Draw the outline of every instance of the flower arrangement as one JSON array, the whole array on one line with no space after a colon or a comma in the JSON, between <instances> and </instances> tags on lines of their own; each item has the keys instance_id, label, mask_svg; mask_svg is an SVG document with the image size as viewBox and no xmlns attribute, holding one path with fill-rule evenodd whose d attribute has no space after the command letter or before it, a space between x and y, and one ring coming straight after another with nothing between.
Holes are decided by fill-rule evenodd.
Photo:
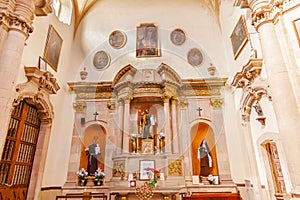
<instances>
[{"instance_id":1,"label":"flower arrangement","mask_svg":"<svg viewBox=\"0 0 300 200\"><path fill-rule=\"evenodd\" d=\"M145 169L147 172L147 174L149 178L149 182L146 182L146 184L151 185L149 186L155 187L158 179L160 178L160 171L156 169L148 167L149 168L145 168Z\"/></svg>"},{"instance_id":2,"label":"flower arrangement","mask_svg":"<svg viewBox=\"0 0 300 200\"><path fill-rule=\"evenodd\" d=\"M104 180L103 179L105 176L105 174L99 167L95 172L95 179L93 180L98 181Z\"/></svg>"},{"instance_id":3,"label":"flower arrangement","mask_svg":"<svg viewBox=\"0 0 300 200\"><path fill-rule=\"evenodd\" d=\"M83 168L81 169L78 171L77 170L77 175L80 182L84 183L85 182L85 178L88 174L88 172Z\"/></svg>"}]
</instances>

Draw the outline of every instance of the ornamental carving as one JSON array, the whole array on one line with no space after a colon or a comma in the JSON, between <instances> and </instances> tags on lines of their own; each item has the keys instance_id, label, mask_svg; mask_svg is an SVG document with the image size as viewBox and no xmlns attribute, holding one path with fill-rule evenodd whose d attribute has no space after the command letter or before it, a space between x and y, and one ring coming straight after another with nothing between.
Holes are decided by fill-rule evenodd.
<instances>
[{"instance_id":1,"label":"ornamental carving","mask_svg":"<svg viewBox=\"0 0 300 200\"><path fill-rule=\"evenodd\" d=\"M84 108L86 107L86 102L75 102L77 103L73 103L73 108L74 108L76 112L84 112Z\"/></svg>"},{"instance_id":2,"label":"ornamental carving","mask_svg":"<svg viewBox=\"0 0 300 200\"><path fill-rule=\"evenodd\" d=\"M168 175L171 176L181 176L183 175L182 170L182 160L178 160L180 159L176 160L169 160L168 163Z\"/></svg>"},{"instance_id":3,"label":"ornamental carving","mask_svg":"<svg viewBox=\"0 0 300 200\"><path fill-rule=\"evenodd\" d=\"M211 104L213 107L213 109L221 109L224 102L224 99L220 98L213 98L211 99L210 100Z\"/></svg>"},{"instance_id":4,"label":"ornamental carving","mask_svg":"<svg viewBox=\"0 0 300 200\"><path fill-rule=\"evenodd\" d=\"M28 80L26 83L18 84L16 88L18 95L15 99L15 105L17 105L21 100L25 99L35 105L38 105L40 116L43 121L51 121L54 116L53 108L52 104L50 100L50 95L55 94L60 88L55 79L53 75L49 72L43 72L35 67L25 67L25 73Z\"/></svg>"},{"instance_id":5,"label":"ornamental carving","mask_svg":"<svg viewBox=\"0 0 300 200\"><path fill-rule=\"evenodd\" d=\"M259 3L261 4L255 3L249 3L249 6L252 11L252 22L256 29L257 30L258 30L260 26L266 22L274 22L274 21L282 10L283 0L273 0L275 1L270 1L267 3Z\"/></svg>"}]
</instances>

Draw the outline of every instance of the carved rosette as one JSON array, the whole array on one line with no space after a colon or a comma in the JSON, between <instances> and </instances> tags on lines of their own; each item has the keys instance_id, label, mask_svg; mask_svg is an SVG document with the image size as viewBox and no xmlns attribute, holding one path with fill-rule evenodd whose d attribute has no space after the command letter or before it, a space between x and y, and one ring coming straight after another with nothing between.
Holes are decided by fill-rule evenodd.
<instances>
[{"instance_id":1,"label":"carved rosette","mask_svg":"<svg viewBox=\"0 0 300 200\"><path fill-rule=\"evenodd\" d=\"M211 104L213 107L213 109L222 109L222 106L224 102L224 99L222 98L211 98L210 100Z\"/></svg>"}]
</instances>

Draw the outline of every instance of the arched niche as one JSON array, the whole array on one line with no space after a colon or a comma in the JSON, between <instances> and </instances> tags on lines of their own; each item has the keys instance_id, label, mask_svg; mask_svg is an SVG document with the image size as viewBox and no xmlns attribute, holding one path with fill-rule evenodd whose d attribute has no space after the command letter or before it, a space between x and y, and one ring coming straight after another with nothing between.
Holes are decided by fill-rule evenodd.
<instances>
[{"instance_id":1,"label":"arched niche","mask_svg":"<svg viewBox=\"0 0 300 200\"><path fill-rule=\"evenodd\" d=\"M80 168L82 168L87 169L88 157L86 153L86 149L95 142L98 144L100 148L100 155L97 156L98 164L98 168L100 168L103 172L104 170L105 153L106 141L106 131L104 127L98 124L91 124L85 129L82 138L82 144L80 162ZM97 138L96 141L94 141L95 136Z\"/></svg>"},{"instance_id":2,"label":"arched niche","mask_svg":"<svg viewBox=\"0 0 300 200\"><path fill-rule=\"evenodd\" d=\"M218 175L218 169L217 160L215 140L214 133L212 129L208 124L201 122L200 122L192 126L190 133L191 143L191 151L192 165L193 175L199 175L200 173L200 161L198 158L198 151L201 144L204 139L207 142L212 160L212 164L211 173L213 175Z\"/></svg>"}]
</instances>

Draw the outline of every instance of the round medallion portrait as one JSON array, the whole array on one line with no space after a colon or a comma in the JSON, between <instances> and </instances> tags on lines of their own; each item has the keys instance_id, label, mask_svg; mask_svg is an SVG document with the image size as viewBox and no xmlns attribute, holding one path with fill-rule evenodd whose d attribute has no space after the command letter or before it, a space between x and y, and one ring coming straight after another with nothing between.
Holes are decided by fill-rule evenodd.
<instances>
[{"instance_id":1,"label":"round medallion portrait","mask_svg":"<svg viewBox=\"0 0 300 200\"><path fill-rule=\"evenodd\" d=\"M93 61L93 65L98 69L102 69L108 66L109 66L110 62L110 57L107 52L106 52L102 50L97 52L96 53L94 56Z\"/></svg>"},{"instance_id":2,"label":"round medallion portrait","mask_svg":"<svg viewBox=\"0 0 300 200\"><path fill-rule=\"evenodd\" d=\"M196 48L192 48L194 49L191 49L188 51L187 58L189 64L195 67L195 66L199 66L202 62L203 60L203 56L200 50Z\"/></svg>"},{"instance_id":3,"label":"round medallion portrait","mask_svg":"<svg viewBox=\"0 0 300 200\"><path fill-rule=\"evenodd\" d=\"M117 30L113 31L109 36L109 44L114 48L122 48L126 43L127 37L126 39L126 34L124 32Z\"/></svg>"},{"instance_id":4,"label":"round medallion portrait","mask_svg":"<svg viewBox=\"0 0 300 200\"><path fill-rule=\"evenodd\" d=\"M170 37L173 44L177 45L181 45L186 41L186 37L185 32L181 29L176 29L172 31Z\"/></svg>"}]
</instances>

